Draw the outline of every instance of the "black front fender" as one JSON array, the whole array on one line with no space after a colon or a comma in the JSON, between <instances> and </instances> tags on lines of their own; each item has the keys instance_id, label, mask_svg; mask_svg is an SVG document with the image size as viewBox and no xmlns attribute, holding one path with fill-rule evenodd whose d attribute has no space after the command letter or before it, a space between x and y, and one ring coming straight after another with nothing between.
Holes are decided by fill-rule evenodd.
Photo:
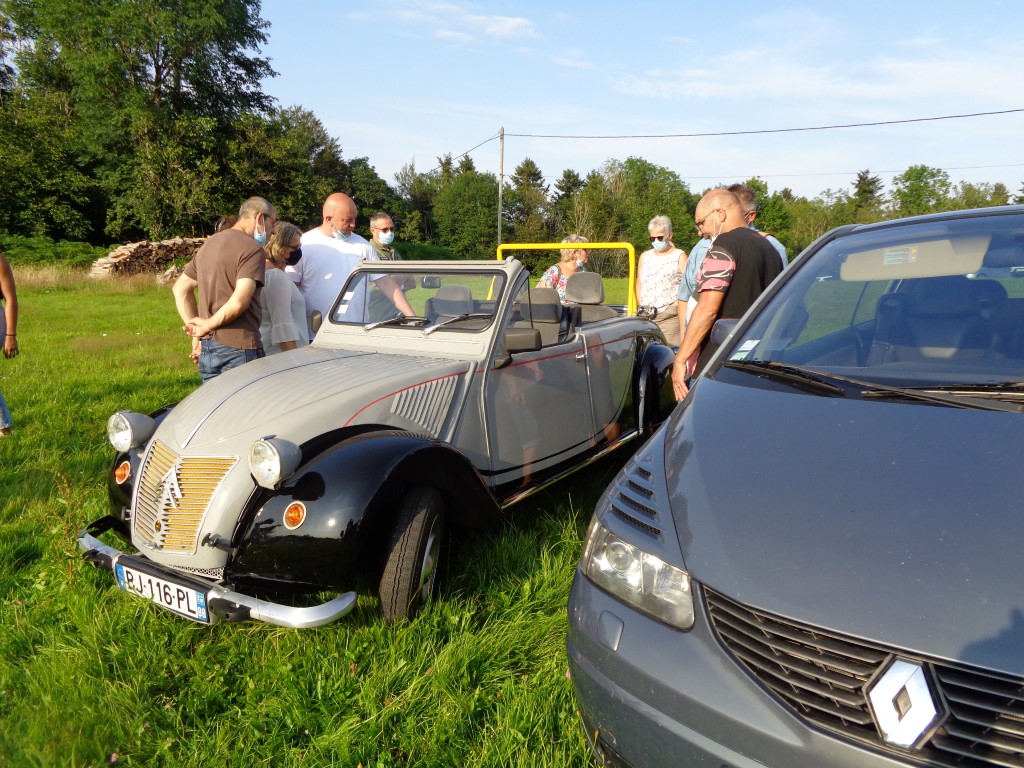
<instances>
[{"instance_id":1,"label":"black front fender","mask_svg":"<svg viewBox=\"0 0 1024 768\"><path fill-rule=\"evenodd\" d=\"M661 343L655 342L646 345L642 350L639 372L636 382L636 402L642 402L642 411L638 422L647 430L654 428L670 415L676 404L671 378L671 372L675 357L673 350Z\"/></svg>"},{"instance_id":2,"label":"black front fender","mask_svg":"<svg viewBox=\"0 0 1024 768\"><path fill-rule=\"evenodd\" d=\"M424 484L441 492L450 520L457 525L477 525L497 516L497 508L484 482L467 459L448 445L400 430L383 429L342 436L339 441L315 453L279 490L265 494L254 516L243 520L233 539L237 553L229 568L232 577L339 589L350 588L357 575L376 573L400 502L409 489ZM296 501L305 506L305 522L290 530L284 523L285 510Z\"/></svg>"}]
</instances>

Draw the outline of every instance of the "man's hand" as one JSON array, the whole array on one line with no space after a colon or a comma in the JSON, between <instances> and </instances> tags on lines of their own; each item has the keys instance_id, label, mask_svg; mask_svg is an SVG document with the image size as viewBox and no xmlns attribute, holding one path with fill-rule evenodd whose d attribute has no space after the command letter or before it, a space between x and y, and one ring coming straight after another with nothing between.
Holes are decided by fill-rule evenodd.
<instances>
[{"instance_id":1,"label":"man's hand","mask_svg":"<svg viewBox=\"0 0 1024 768\"><path fill-rule=\"evenodd\" d=\"M688 360L680 360L678 356L673 366L672 377L673 390L677 401L682 401L687 396L689 389L687 382L690 377L690 366Z\"/></svg>"}]
</instances>

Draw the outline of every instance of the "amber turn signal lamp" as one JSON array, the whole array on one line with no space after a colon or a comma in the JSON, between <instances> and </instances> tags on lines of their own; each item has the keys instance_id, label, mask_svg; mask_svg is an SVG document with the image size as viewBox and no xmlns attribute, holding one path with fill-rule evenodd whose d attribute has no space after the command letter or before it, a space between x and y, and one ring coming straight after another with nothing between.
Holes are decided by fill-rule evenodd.
<instances>
[{"instance_id":1,"label":"amber turn signal lamp","mask_svg":"<svg viewBox=\"0 0 1024 768\"><path fill-rule=\"evenodd\" d=\"M114 477L117 484L121 485L129 479L131 475L131 468L129 460L123 460L114 470Z\"/></svg>"},{"instance_id":2,"label":"amber turn signal lamp","mask_svg":"<svg viewBox=\"0 0 1024 768\"><path fill-rule=\"evenodd\" d=\"M301 502L292 502L286 509L283 516L283 521L286 528L290 530L296 529L304 522L306 515L306 506Z\"/></svg>"}]
</instances>

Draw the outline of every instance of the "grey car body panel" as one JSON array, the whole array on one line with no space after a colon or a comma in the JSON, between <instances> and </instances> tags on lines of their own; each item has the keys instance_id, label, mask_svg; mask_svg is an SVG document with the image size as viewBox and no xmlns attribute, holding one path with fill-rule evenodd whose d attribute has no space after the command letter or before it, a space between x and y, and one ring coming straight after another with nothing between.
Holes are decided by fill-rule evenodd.
<instances>
[{"instance_id":1,"label":"grey car body panel","mask_svg":"<svg viewBox=\"0 0 1024 768\"><path fill-rule=\"evenodd\" d=\"M1019 543L1024 539L1024 496L1002 493L998 507L985 504L977 489L998 487L1019 474L1024 438L1019 420L1005 414L917 404L849 400L755 386L739 386L708 379L699 381L693 399L667 423L665 463L677 537L687 570L701 582L744 603L809 624L939 657L1011 672L1019 668L1021 629L1024 618L1024 574ZM802 445L799 456L776 447Z\"/></svg>"}]
</instances>

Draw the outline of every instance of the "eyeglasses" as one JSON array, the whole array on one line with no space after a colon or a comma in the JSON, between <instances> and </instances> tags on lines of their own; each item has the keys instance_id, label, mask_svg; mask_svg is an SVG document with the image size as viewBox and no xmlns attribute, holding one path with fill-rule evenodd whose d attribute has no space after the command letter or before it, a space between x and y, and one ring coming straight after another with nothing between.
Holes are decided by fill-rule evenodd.
<instances>
[{"instance_id":1,"label":"eyeglasses","mask_svg":"<svg viewBox=\"0 0 1024 768\"><path fill-rule=\"evenodd\" d=\"M649 239L651 243L657 242L666 241L668 236L666 235L659 236L650 236Z\"/></svg>"},{"instance_id":2,"label":"eyeglasses","mask_svg":"<svg viewBox=\"0 0 1024 768\"><path fill-rule=\"evenodd\" d=\"M715 208L710 211L701 219L696 221L696 225L698 229L702 228L704 223L712 214L718 211L723 209L719 208Z\"/></svg>"}]
</instances>

